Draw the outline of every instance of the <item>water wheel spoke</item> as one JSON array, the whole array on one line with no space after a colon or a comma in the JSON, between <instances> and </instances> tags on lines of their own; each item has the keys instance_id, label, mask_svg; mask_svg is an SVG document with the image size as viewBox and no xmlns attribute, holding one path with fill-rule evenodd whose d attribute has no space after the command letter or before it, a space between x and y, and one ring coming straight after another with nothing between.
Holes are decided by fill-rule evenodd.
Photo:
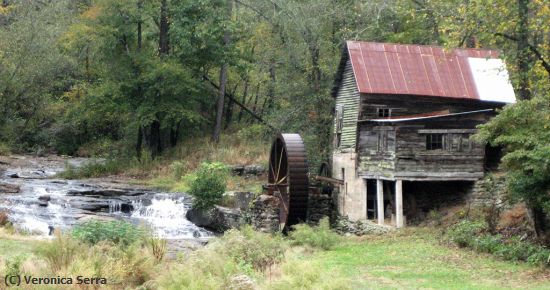
<instances>
[{"instance_id":1,"label":"water wheel spoke","mask_svg":"<svg viewBox=\"0 0 550 290\"><path fill-rule=\"evenodd\" d=\"M276 184L280 184L284 181L285 181L288 175L285 176L281 179L279 181L278 180Z\"/></svg>"},{"instance_id":2,"label":"water wheel spoke","mask_svg":"<svg viewBox=\"0 0 550 290\"><path fill-rule=\"evenodd\" d=\"M282 158L284 154L283 155L284 151L284 147L283 146L283 150L282 150L279 158L278 167L276 180L280 179L279 178L280 171L282 163Z\"/></svg>"}]
</instances>

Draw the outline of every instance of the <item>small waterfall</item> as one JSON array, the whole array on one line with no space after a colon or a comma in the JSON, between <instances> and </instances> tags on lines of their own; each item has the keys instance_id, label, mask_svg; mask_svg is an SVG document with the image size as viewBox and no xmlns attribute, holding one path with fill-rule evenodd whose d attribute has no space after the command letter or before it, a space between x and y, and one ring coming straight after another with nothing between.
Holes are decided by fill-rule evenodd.
<instances>
[{"instance_id":1,"label":"small waterfall","mask_svg":"<svg viewBox=\"0 0 550 290\"><path fill-rule=\"evenodd\" d=\"M122 202L118 200L110 200L109 203L109 213L111 214L116 213L120 213L122 210Z\"/></svg>"},{"instance_id":2,"label":"small waterfall","mask_svg":"<svg viewBox=\"0 0 550 290\"><path fill-rule=\"evenodd\" d=\"M144 220L152 226L158 236L169 239L181 239L207 237L211 235L209 232L196 226L185 218L188 207L184 202L183 197L157 196L151 200L151 204L145 207L141 201L136 201L132 203L134 210L131 217Z\"/></svg>"}]
</instances>

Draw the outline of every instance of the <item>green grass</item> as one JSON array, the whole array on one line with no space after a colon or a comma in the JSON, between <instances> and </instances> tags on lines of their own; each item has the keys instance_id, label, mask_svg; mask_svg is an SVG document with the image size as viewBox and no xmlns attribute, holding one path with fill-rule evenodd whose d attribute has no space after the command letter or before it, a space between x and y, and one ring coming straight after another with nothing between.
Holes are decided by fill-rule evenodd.
<instances>
[{"instance_id":1,"label":"green grass","mask_svg":"<svg viewBox=\"0 0 550 290\"><path fill-rule=\"evenodd\" d=\"M476 253L472 251L445 246L438 243L438 238L427 230L415 228L387 236L368 236L358 241L348 241L330 251L315 252L310 256L306 255L298 259L308 260L319 269L324 272L319 275L330 275L349 280L352 289L416 289L420 288L443 289L550 289L549 271L533 267L523 263L517 263L502 261L488 255Z\"/></svg>"},{"instance_id":2,"label":"green grass","mask_svg":"<svg viewBox=\"0 0 550 290\"><path fill-rule=\"evenodd\" d=\"M19 239L8 239L0 237L0 257L3 259L7 259L19 255L30 255L32 252L40 243L39 241Z\"/></svg>"},{"instance_id":3,"label":"green grass","mask_svg":"<svg viewBox=\"0 0 550 290\"><path fill-rule=\"evenodd\" d=\"M255 261L262 262L266 255L265 249L273 249L274 245L288 245L287 241L250 232L235 232L213 242L207 247L182 260L168 261L154 260L153 255L146 251L147 261L141 259L143 249L128 249L121 252L120 247L98 244L79 254L67 269L92 276L96 265L104 265L102 269L114 277L130 279L129 273L141 273L125 286L136 286L149 279L154 279L166 289L181 289L181 283L191 283L193 289L217 289L228 285L234 275L246 274L253 280L258 289L443 289L550 289L550 271L520 262L503 261L488 254L480 254L467 249L452 247L439 242L441 237L431 228L408 228L395 233L386 235L342 238L339 244L329 250L299 246L289 247L281 263L266 267L256 267ZM28 259L26 264L36 275L50 272L41 257L32 254L38 246L48 242L33 240L28 236L0 235L0 272L7 259L22 255ZM128 272L128 265L136 269ZM112 285L111 289L118 289L118 285Z\"/></svg>"}]
</instances>

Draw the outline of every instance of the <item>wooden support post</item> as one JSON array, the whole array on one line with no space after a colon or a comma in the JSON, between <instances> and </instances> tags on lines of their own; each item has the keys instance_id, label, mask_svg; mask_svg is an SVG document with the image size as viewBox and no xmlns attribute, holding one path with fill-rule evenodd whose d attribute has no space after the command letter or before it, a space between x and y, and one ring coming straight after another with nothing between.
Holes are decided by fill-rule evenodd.
<instances>
[{"instance_id":1,"label":"wooden support post","mask_svg":"<svg viewBox=\"0 0 550 290\"><path fill-rule=\"evenodd\" d=\"M404 225L403 220L403 206L402 185L402 180L396 180L395 183L395 188L396 208L396 227L401 229Z\"/></svg>"},{"instance_id":2,"label":"wooden support post","mask_svg":"<svg viewBox=\"0 0 550 290\"><path fill-rule=\"evenodd\" d=\"M377 216L378 224L383 225L384 223L384 207L383 188L383 181L379 179L377 179Z\"/></svg>"}]
</instances>

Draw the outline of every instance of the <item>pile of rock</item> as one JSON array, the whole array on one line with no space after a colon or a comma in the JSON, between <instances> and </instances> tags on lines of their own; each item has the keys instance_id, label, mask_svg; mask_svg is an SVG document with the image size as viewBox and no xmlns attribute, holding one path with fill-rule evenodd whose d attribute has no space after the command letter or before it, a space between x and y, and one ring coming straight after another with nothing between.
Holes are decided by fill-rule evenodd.
<instances>
[{"instance_id":1,"label":"pile of rock","mask_svg":"<svg viewBox=\"0 0 550 290\"><path fill-rule=\"evenodd\" d=\"M312 224L317 224L322 218L327 217L331 217L333 212L332 207L332 200L330 196L326 194L310 194L308 201L308 222Z\"/></svg>"},{"instance_id":2,"label":"pile of rock","mask_svg":"<svg viewBox=\"0 0 550 290\"><path fill-rule=\"evenodd\" d=\"M250 210L251 219L251 223L254 228L259 231L266 232L279 232L279 199L275 196L263 194L259 196L252 202L252 206Z\"/></svg>"},{"instance_id":3,"label":"pile of rock","mask_svg":"<svg viewBox=\"0 0 550 290\"><path fill-rule=\"evenodd\" d=\"M234 165L230 166L233 175L243 176L247 177L256 176L264 175L262 174L266 173L266 169L264 166L255 164L257 165Z\"/></svg>"},{"instance_id":4,"label":"pile of rock","mask_svg":"<svg viewBox=\"0 0 550 290\"><path fill-rule=\"evenodd\" d=\"M346 217L338 217L334 225L334 230L340 234L353 234L359 236L367 235L372 234L376 235L385 234L390 232L394 230L394 228L389 226L383 225L379 225L373 222L367 220L351 221Z\"/></svg>"}]
</instances>

